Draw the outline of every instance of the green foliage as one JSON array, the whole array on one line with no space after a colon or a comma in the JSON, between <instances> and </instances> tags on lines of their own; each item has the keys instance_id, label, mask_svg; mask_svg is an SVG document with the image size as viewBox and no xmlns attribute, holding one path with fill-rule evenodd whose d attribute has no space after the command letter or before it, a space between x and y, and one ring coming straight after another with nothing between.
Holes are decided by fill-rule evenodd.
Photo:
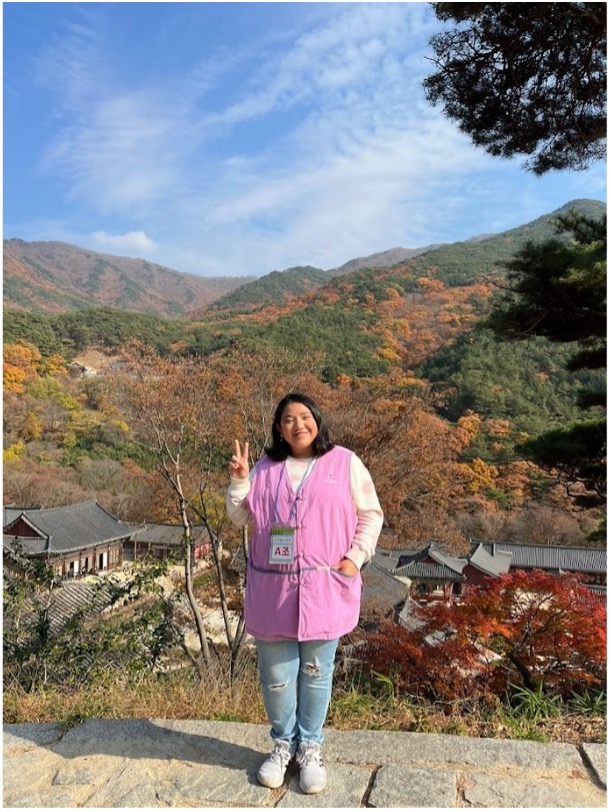
<instances>
[{"instance_id":1,"label":"green foliage","mask_svg":"<svg viewBox=\"0 0 611 812\"><path fill-rule=\"evenodd\" d=\"M138 337L161 352L166 352L173 342L183 340L187 332L185 324L153 315L132 312L106 307L99 307L56 315L26 314L6 308L4 312L4 342L13 343L21 339L37 345L44 357L60 352L67 360L93 346L100 346L119 351L130 338Z\"/></svg>"},{"instance_id":2,"label":"green foliage","mask_svg":"<svg viewBox=\"0 0 611 812\"><path fill-rule=\"evenodd\" d=\"M574 700L565 701L561 695L544 691L542 682L534 689L530 689L523 686L512 686L507 696L501 712L501 719L510 732L512 738L544 742L549 741L548 737L542 732L542 723L551 720L558 720L561 716L569 717L571 712L576 711L584 712L586 703L582 702L581 706ZM600 706L595 713L605 714L605 710Z\"/></svg>"},{"instance_id":3,"label":"green foliage","mask_svg":"<svg viewBox=\"0 0 611 812\"><path fill-rule=\"evenodd\" d=\"M35 313L14 310L10 308L3 308L3 343L14 344L22 340L28 341L38 347L43 357L48 357L54 354L62 352L63 348L62 342L54 329L48 316Z\"/></svg>"},{"instance_id":4,"label":"green foliage","mask_svg":"<svg viewBox=\"0 0 611 812\"><path fill-rule=\"evenodd\" d=\"M244 349L255 352L262 347L283 347L296 352L324 352L326 358L322 376L325 381L334 381L340 373L358 377L378 375L388 371L389 365L373 355L381 344L381 338L369 330L377 320L373 314L365 312L357 305L348 308L338 309L323 303L316 303L311 306L263 326L252 326L244 330L241 343Z\"/></svg>"},{"instance_id":5,"label":"green foliage","mask_svg":"<svg viewBox=\"0 0 611 812\"><path fill-rule=\"evenodd\" d=\"M584 169L593 161L605 157L606 119L606 3L539 3L490 2L486 3L434 3L435 12L440 20L455 22L454 28L431 37L436 71L423 82L430 103L442 103L445 114L472 138L473 142L495 156L512 157L516 155L532 156L525 166L539 175L553 169Z\"/></svg>"},{"instance_id":6,"label":"green foliage","mask_svg":"<svg viewBox=\"0 0 611 812\"><path fill-rule=\"evenodd\" d=\"M267 306L277 306L291 298L302 295L325 284L329 281L328 273L320 269L310 266L302 266L279 271L274 271L258 279L243 286L213 303L209 308L211 312L234 308L242 312L246 312Z\"/></svg>"},{"instance_id":7,"label":"green foliage","mask_svg":"<svg viewBox=\"0 0 611 812\"><path fill-rule=\"evenodd\" d=\"M587 691L581 694L574 692L572 697L569 701L569 705L574 709L582 714L595 715L606 715L607 709L607 694L605 689L594 693Z\"/></svg>"},{"instance_id":8,"label":"green foliage","mask_svg":"<svg viewBox=\"0 0 611 812\"><path fill-rule=\"evenodd\" d=\"M537 722L543 719L556 718L561 712L563 704L562 696L544 691L543 683L541 681L534 690L521 686L512 686L509 700L514 714L518 717L522 717L530 721Z\"/></svg>"},{"instance_id":9,"label":"green foliage","mask_svg":"<svg viewBox=\"0 0 611 812\"><path fill-rule=\"evenodd\" d=\"M520 340L542 335L555 343L571 346L571 352L565 367L573 372L583 369L602 369L606 362L606 218L598 220L574 213L558 220L558 230L572 233L574 239L568 245L553 239L538 245L528 243L508 266L509 288L484 324L500 338ZM603 506L606 500L606 421L599 417L547 432L521 445L522 451L544 468L558 472L570 487L581 486L574 493L577 502L586 506ZM600 376L596 385L581 394L581 405L599 405L605 402L604 385Z\"/></svg>"},{"instance_id":10,"label":"green foliage","mask_svg":"<svg viewBox=\"0 0 611 812\"><path fill-rule=\"evenodd\" d=\"M175 641L173 601L161 592L157 579L165 570L165 565L157 563L135 567L132 577L121 581L112 576L96 579L94 590L79 607L65 614L58 611L54 597L65 587L52 568L44 562L27 558L19 544L14 544L8 557L21 574L5 573L3 600L4 631L3 636L5 684L30 693L43 686L79 687L93 685L113 673L121 675L152 672L159 664L160 658ZM102 605L123 606L144 596L154 596L141 604L138 613L120 614L102 620L96 614Z\"/></svg>"},{"instance_id":11,"label":"green foliage","mask_svg":"<svg viewBox=\"0 0 611 812\"><path fill-rule=\"evenodd\" d=\"M62 390L60 382L55 378L51 376L42 376L31 381L27 388L30 395L35 398L41 400L54 399Z\"/></svg>"},{"instance_id":12,"label":"green foliage","mask_svg":"<svg viewBox=\"0 0 611 812\"><path fill-rule=\"evenodd\" d=\"M91 346L103 346L112 349L121 349L129 339L138 338L161 351L165 351L173 341L180 340L184 335L184 325L154 315L132 312L106 307L102 307L50 317L50 322L61 341L75 352L79 352Z\"/></svg>"},{"instance_id":13,"label":"green foliage","mask_svg":"<svg viewBox=\"0 0 611 812\"><path fill-rule=\"evenodd\" d=\"M440 412L451 421L457 421L468 409L490 418L511 420L515 432L525 432L530 435L537 434L550 427L559 427L580 416L578 400L581 389L601 380L602 374L587 372L571 373L565 368L571 351L562 345L555 345L543 338L536 337L526 344L515 344L497 341L484 330L475 330L447 344L424 362L416 371L418 375L429 380L445 400Z\"/></svg>"},{"instance_id":14,"label":"green foliage","mask_svg":"<svg viewBox=\"0 0 611 812\"><path fill-rule=\"evenodd\" d=\"M543 730L541 721L532 721L518 714L510 707L504 707L500 710L499 717L499 726L505 730L508 738L514 740L520 740L533 741L541 743L548 743L550 739Z\"/></svg>"},{"instance_id":15,"label":"green foliage","mask_svg":"<svg viewBox=\"0 0 611 812\"><path fill-rule=\"evenodd\" d=\"M565 427L546 432L539 436L521 443L518 447L524 454L546 470L559 471L565 479L573 485L581 485L586 490L575 489L575 502L583 507L604 505L606 489L606 461L603 450L606 446L606 419L600 418L575 422Z\"/></svg>"},{"instance_id":16,"label":"green foliage","mask_svg":"<svg viewBox=\"0 0 611 812\"><path fill-rule=\"evenodd\" d=\"M589 358L587 367L604 366L606 358L604 351L606 332L606 218L594 220L575 213L570 216L558 218L557 231L572 234L574 238L569 244L553 238L540 243L527 243L508 264L508 286L503 296L496 301L492 312L485 325L500 337L521 340L537 334L557 343L578 343L579 347L592 353L597 351L598 364L592 364L593 358Z\"/></svg>"}]
</instances>

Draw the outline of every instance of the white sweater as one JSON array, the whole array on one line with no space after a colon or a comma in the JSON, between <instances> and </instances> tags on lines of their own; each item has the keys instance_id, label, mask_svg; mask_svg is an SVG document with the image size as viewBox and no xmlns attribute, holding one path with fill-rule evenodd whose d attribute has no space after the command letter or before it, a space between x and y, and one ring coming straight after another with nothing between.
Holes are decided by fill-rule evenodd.
<instances>
[{"instance_id":1,"label":"white sweater","mask_svg":"<svg viewBox=\"0 0 611 812\"><path fill-rule=\"evenodd\" d=\"M383 523L383 514L371 476L360 458L353 454L351 459L350 480L352 496L358 519L356 532L350 549L346 555L359 569L373 556ZM248 479L238 479L231 477L226 497L226 505L227 513L231 521L238 526L244 526L249 521L250 515L244 501L249 494L253 468ZM307 470L311 460L288 456L286 466L293 488L297 489L306 474L310 474L314 466Z\"/></svg>"}]
</instances>

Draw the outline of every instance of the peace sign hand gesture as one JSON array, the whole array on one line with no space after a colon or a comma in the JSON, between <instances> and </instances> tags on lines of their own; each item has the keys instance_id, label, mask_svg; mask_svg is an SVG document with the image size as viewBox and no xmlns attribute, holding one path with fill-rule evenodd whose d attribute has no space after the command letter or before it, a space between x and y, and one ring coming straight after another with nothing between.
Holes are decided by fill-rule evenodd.
<instances>
[{"instance_id":1,"label":"peace sign hand gesture","mask_svg":"<svg viewBox=\"0 0 611 812\"><path fill-rule=\"evenodd\" d=\"M243 451L237 438L234 442L235 452L229 463L228 468L230 476L237 479L247 479L249 475L249 443L245 441Z\"/></svg>"}]
</instances>

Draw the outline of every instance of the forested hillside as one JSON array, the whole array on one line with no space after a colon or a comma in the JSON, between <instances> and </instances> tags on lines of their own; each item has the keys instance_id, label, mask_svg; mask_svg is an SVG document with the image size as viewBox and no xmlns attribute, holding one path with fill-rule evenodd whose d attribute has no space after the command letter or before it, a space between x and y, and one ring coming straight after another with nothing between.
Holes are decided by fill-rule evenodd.
<instances>
[{"instance_id":1,"label":"forested hillside","mask_svg":"<svg viewBox=\"0 0 611 812\"><path fill-rule=\"evenodd\" d=\"M249 276L208 278L179 272L145 260L101 254L62 242L28 242L18 239L4 240L3 253L4 275L4 306L26 311L64 313L71 310L103 305L134 311L159 314L168 317L177 317L205 305L253 279Z\"/></svg>"},{"instance_id":2,"label":"forested hillside","mask_svg":"<svg viewBox=\"0 0 611 812\"><path fill-rule=\"evenodd\" d=\"M235 433L245 436L268 422L274 399L297 384L308 388L328 406L338 439L359 452L378 477L389 528L402 538L407 529L414 542L435 536L458 542L467 535L516 538L528 527L531 541L553 538L582 544L599 519L600 511L575 512L558 481L522 458L518 444L546 429L561 427L583 417L578 402L581 389L601 389L601 371L567 371L568 348L540 338L521 344L497 341L479 326L498 293L507 262L524 242L556 236L550 215L507 233L440 247L387 268L367 268L334 276L310 266L274 273L243 287L192 316L172 319L110 307L75 309L68 313L32 313L5 308L4 322L5 440L5 498L23 504L33 500L52 505L103 494L110 508L129 521L141 521L148 513L166 519L153 462L134 440L129 420L113 400L114 370L126 363L133 338L178 365L195 361L208 367L214 383L209 413L220 413L214 454L222 477L224 456ZM596 201L577 201L563 208L601 214L605 207ZM249 423L243 415L248 399L268 410ZM88 377L71 377L67 364L76 360L93 369ZM401 480L404 471L410 472L410 491Z\"/></svg>"},{"instance_id":3,"label":"forested hillside","mask_svg":"<svg viewBox=\"0 0 611 812\"><path fill-rule=\"evenodd\" d=\"M279 305L324 285L329 281L329 274L321 269L310 266L301 266L281 271L275 271L243 286L233 292L222 297L210 306L211 311L233 309L247 312L268 304L274 304Z\"/></svg>"}]
</instances>

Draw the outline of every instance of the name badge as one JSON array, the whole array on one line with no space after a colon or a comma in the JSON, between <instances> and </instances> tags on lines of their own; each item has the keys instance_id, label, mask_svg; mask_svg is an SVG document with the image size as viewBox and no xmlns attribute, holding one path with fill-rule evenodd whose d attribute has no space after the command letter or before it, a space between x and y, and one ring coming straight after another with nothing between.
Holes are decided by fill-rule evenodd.
<instances>
[{"instance_id":1,"label":"name badge","mask_svg":"<svg viewBox=\"0 0 611 812\"><path fill-rule=\"evenodd\" d=\"M271 529L269 561L270 564L292 564L294 560L294 546L295 528L276 527Z\"/></svg>"}]
</instances>

